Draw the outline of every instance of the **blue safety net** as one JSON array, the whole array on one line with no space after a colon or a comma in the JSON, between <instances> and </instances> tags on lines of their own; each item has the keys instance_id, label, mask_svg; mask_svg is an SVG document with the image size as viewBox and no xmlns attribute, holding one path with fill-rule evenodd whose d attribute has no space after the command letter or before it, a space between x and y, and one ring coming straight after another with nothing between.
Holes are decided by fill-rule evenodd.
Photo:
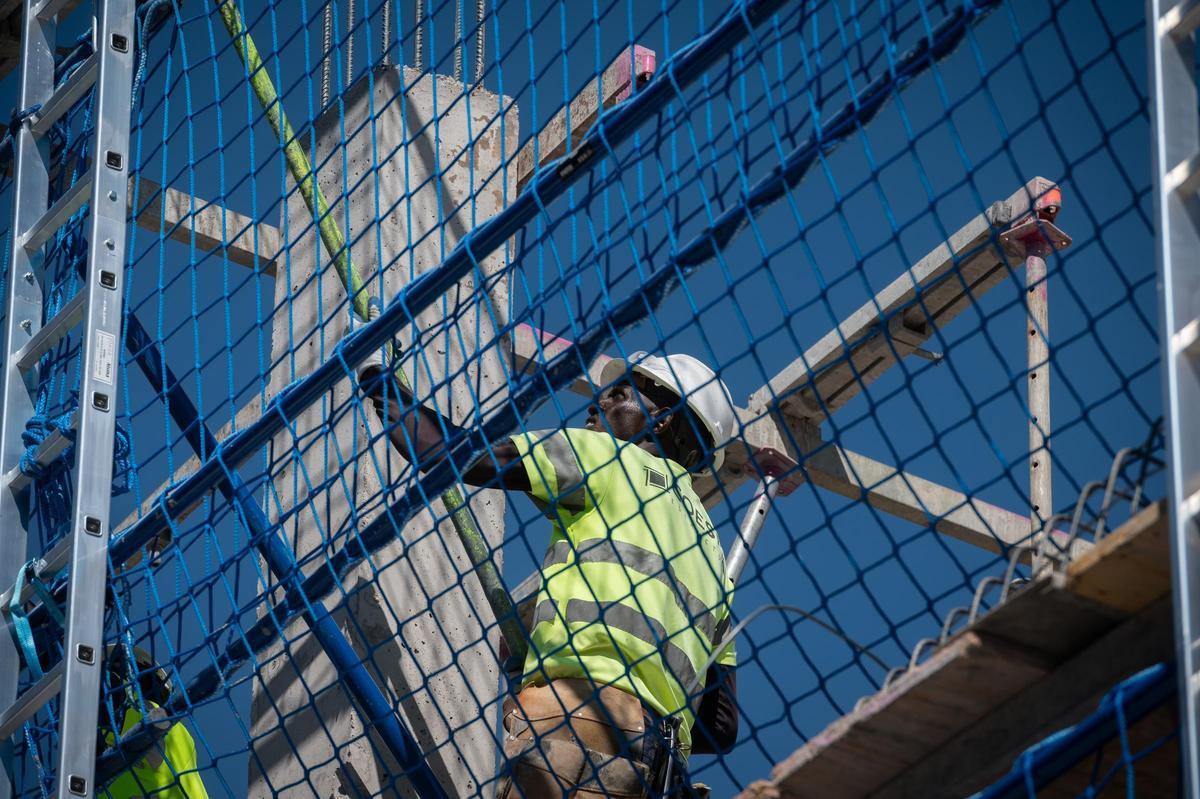
<instances>
[{"instance_id":1,"label":"blue safety net","mask_svg":"<svg viewBox=\"0 0 1200 799\"><path fill-rule=\"evenodd\" d=\"M1175 675L1172 666L1161 663L1138 672L1112 687L1089 715L1075 725L1057 731L1023 752L1013 765L1012 771L972 799L999 799L1003 797L1035 797L1047 793L1066 796L1137 795L1169 795L1177 793L1178 754L1175 750L1179 729L1170 705L1175 698Z\"/></svg>"},{"instance_id":2,"label":"blue safety net","mask_svg":"<svg viewBox=\"0 0 1200 799\"><path fill-rule=\"evenodd\" d=\"M611 780L622 756L651 757L662 718L678 718L696 747L686 777L731 797L779 769L834 722L940 653L957 632L1047 568L1059 569L1163 494L1155 425L1160 407L1143 11L1138 4L1075 0L749 0L731 3L546 0L154 0L138 4L129 208L97 780L116 796L257 796L493 795L531 762L575 755L560 723L524 729L513 714L518 691L583 671L621 689L650 735L577 769L579 779ZM39 591L8 614L24 690L61 658L60 606L68 577L8 563ZM70 431L81 369L78 330L40 361L24 447ZM28 556L48 551L70 528L71 448L49 468L30 468ZM20 796L43 796L57 787L58 707L53 701L14 737L11 773ZM88 251L85 206L47 248L40 276L47 320L76 297ZM49 137L53 201L86 175L94 120L89 92ZM714 648L736 630L736 739L705 755ZM647 436L615 408L631 374L610 362L689 353L713 371L694 381L676 364L626 395L625 412L674 412ZM731 594L720 572L767 477L780 487ZM60 83L91 53L89 2L59 24ZM721 470L686 478L657 456L709 465L723 443ZM1065 245L1044 252L1046 275L1027 286L1026 259L1042 240ZM1087 494L1095 480L1121 491L1127 513ZM12 217L11 170L0 173L0 220ZM394 376L363 382L362 363L379 358ZM1131 447L1140 454L1107 483L1109 465ZM14 282L5 227L4 296ZM644 788L665 760L632 773ZM16 106L16 72L0 85ZM617 711L585 691L606 721ZM715 441L704 419L727 419ZM681 519L689 544L667 537ZM1092 523L1073 523L1082 498Z\"/></svg>"}]
</instances>

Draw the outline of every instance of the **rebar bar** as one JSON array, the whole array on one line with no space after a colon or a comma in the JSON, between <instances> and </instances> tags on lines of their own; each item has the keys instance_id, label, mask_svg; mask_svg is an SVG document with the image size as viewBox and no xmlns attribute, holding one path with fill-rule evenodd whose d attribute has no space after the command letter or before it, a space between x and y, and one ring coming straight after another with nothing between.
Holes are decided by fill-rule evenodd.
<instances>
[{"instance_id":1,"label":"rebar bar","mask_svg":"<svg viewBox=\"0 0 1200 799\"><path fill-rule=\"evenodd\" d=\"M424 65L424 0L415 0L415 11L414 46L413 65L419 70L423 69Z\"/></svg>"},{"instance_id":2,"label":"rebar bar","mask_svg":"<svg viewBox=\"0 0 1200 799\"><path fill-rule=\"evenodd\" d=\"M353 59L355 12L355 0L348 0L347 5L346 42L346 87L350 86L353 81Z\"/></svg>"},{"instance_id":3,"label":"rebar bar","mask_svg":"<svg viewBox=\"0 0 1200 799\"><path fill-rule=\"evenodd\" d=\"M454 67L453 76L456 81L463 81L463 59L464 31L463 4L464 0L455 0L454 45Z\"/></svg>"},{"instance_id":4,"label":"rebar bar","mask_svg":"<svg viewBox=\"0 0 1200 799\"><path fill-rule=\"evenodd\" d=\"M390 45L391 23L391 0L384 0L381 9L381 62L385 65L391 65Z\"/></svg>"},{"instance_id":5,"label":"rebar bar","mask_svg":"<svg viewBox=\"0 0 1200 799\"><path fill-rule=\"evenodd\" d=\"M321 108L323 109L329 102L331 83L331 56L333 28L333 17L332 0L325 5L324 12L322 49L321 86Z\"/></svg>"},{"instance_id":6,"label":"rebar bar","mask_svg":"<svg viewBox=\"0 0 1200 799\"><path fill-rule=\"evenodd\" d=\"M476 19L478 27L476 38L475 78L476 83L482 83L485 69L485 30L486 0L477 0L476 15Z\"/></svg>"}]
</instances>

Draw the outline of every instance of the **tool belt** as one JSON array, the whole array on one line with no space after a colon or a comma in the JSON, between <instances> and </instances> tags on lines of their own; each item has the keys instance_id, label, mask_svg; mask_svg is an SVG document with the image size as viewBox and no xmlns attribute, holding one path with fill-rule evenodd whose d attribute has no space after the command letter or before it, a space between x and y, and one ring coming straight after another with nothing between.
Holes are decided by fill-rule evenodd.
<instances>
[{"instance_id":1,"label":"tool belt","mask_svg":"<svg viewBox=\"0 0 1200 799\"><path fill-rule=\"evenodd\" d=\"M676 741L674 724L658 721L635 696L610 686L598 686L584 679L558 679L546 685L529 685L504 703L504 714L506 767L497 792L497 799L547 799L565 796L581 799L608 797L631 799L668 795L678 790L664 791L662 780L668 772L673 773L673 787L680 785L685 774L684 760L676 755L671 763L671 747L664 740Z\"/></svg>"}]
</instances>

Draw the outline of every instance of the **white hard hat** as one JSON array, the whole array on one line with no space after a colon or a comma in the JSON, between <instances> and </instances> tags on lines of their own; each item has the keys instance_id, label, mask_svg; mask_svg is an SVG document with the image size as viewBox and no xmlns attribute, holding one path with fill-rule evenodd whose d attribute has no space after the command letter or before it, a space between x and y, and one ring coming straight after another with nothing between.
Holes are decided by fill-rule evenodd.
<instances>
[{"instance_id":1,"label":"white hard hat","mask_svg":"<svg viewBox=\"0 0 1200 799\"><path fill-rule=\"evenodd\" d=\"M157 664L149 652L138 646L132 646L136 667L130 670L127 662L128 650L124 644L109 644L106 648L105 663L108 668L120 668L122 671L113 675L118 683L132 682L132 677L136 674L140 685L145 693L144 698L160 706L165 705L169 699L173 689L172 683L166 670Z\"/></svg>"},{"instance_id":2,"label":"white hard hat","mask_svg":"<svg viewBox=\"0 0 1200 799\"><path fill-rule=\"evenodd\" d=\"M712 472L719 471L724 459L723 447L733 438L736 424L733 402L727 387L706 364L690 355L678 354L662 357L639 351L634 353L627 360L613 359L604 365L601 375L602 384L611 384L630 371L645 377L685 399L688 407L708 432L714 452Z\"/></svg>"}]
</instances>

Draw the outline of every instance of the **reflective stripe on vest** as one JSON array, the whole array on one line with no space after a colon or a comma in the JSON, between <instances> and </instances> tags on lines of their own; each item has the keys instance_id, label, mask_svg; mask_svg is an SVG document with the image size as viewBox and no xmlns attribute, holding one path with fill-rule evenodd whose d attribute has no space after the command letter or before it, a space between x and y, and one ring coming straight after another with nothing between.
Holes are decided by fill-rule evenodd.
<instances>
[{"instance_id":1,"label":"reflective stripe on vest","mask_svg":"<svg viewBox=\"0 0 1200 799\"><path fill-rule=\"evenodd\" d=\"M659 554L630 543L608 539L591 539L581 543L576 551L576 562L580 564L602 563L613 564L633 571L649 579L656 580L669 588L680 610L686 614L693 626L699 629L706 640L712 642L717 628L717 620L714 614L703 601L693 595L676 575L669 562ZM542 566L543 573L549 567L568 563L572 548L569 542L560 540L554 543L547 553Z\"/></svg>"},{"instance_id":2,"label":"reflective stripe on vest","mask_svg":"<svg viewBox=\"0 0 1200 799\"><path fill-rule=\"evenodd\" d=\"M543 450L553 467L555 475L559 503L574 510L582 510L585 506L585 489L584 476L571 444L564 436L555 434L541 442Z\"/></svg>"},{"instance_id":3,"label":"reflective stripe on vest","mask_svg":"<svg viewBox=\"0 0 1200 799\"><path fill-rule=\"evenodd\" d=\"M612 629L624 632L648 644L662 654L670 671L686 691L696 679L696 670L690 658L682 649L667 638L666 630L659 622L646 616L636 609L619 603L603 604L598 602L571 598L566 604L566 611L563 617L566 623L580 623L587 624L599 622ZM533 627L544 621L552 621L557 615L556 602L550 598L539 603L535 609Z\"/></svg>"}]
</instances>

